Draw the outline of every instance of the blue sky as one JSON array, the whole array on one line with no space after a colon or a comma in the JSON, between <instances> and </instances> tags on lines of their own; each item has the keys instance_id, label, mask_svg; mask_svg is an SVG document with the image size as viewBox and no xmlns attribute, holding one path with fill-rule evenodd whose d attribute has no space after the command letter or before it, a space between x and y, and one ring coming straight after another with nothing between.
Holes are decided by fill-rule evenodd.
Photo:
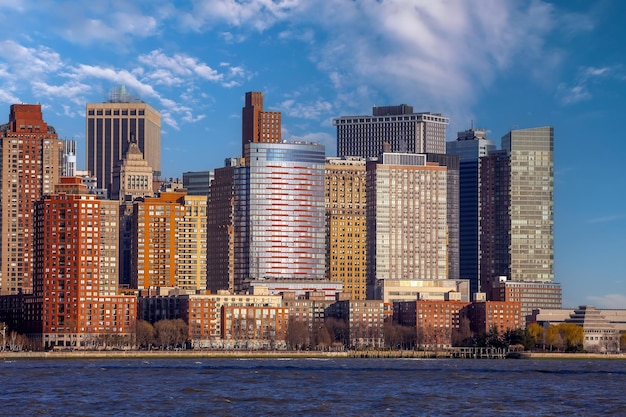
<instances>
[{"instance_id":1,"label":"blue sky","mask_svg":"<svg viewBox=\"0 0 626 417\"><path fill-rule=\"evenodd\" d=\"M448 141L473 124L486 129L496 144L509 129L551 125L555 127L555 240L556 281L563 284L565 308L585 303L607 308L626 308L626 193L624 121L626 105L625 2L617 0L580 1L422 0L234 0L178 1L140 0L129 2L100 0L91 2L67 1L0 0L3 29L0 35L0 105L7 121L11 103L42 103L45 121L56 127L59 137L78 140L80 168L84 167L85 103L105 101L114 85L125 84L130 91L162 112L163 175L179 178L185 171L215 169L240 152L241 109L246 91L264 91L265 108L283 113L283 138L324 142L328 155L336 155L335 133L330 120L341 115L370 114L373 105L410 104L417 111L439 112L449 117Z\"/></svg>"}]
</instances>

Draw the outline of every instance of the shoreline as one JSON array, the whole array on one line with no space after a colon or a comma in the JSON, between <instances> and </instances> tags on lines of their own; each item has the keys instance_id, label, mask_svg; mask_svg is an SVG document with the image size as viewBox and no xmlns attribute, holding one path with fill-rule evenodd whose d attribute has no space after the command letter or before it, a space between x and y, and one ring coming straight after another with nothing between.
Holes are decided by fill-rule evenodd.
<instances>
[{"instance_id":1,"label":"shoreline","mask_svg":"<svg viewBox=\"0 0 626 417\"><path fill-rule=\"evenodd\" d=\"M44 352L0 352L0 360L29 359L163 359L330 359L335 358L390 359L447 359L451 357L444 352L404 351L346 351L334 352L312 351L191 351L76 351ZM626 354L570 353L540 352L513 352L508 354L507 359L526 359L609 360L626 360ZM478 360L478 358L463 358Z\"/></svg>"}]
</instances>

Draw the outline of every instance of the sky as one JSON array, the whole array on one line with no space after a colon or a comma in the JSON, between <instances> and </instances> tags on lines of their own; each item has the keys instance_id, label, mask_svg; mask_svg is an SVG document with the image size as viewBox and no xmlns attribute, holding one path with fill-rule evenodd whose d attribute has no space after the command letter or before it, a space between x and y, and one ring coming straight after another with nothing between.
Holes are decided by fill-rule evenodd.
<instances>
[{"instance_id":1,"label":"sky","mask_svg":"<svg viewBox=\"0 0 626 417\"><path fill-rule=\"evenodd\" d=\"M282 112L283 139L323 142L328 156L336 156L336 132L331 119L345 115L370 115L373 106L409 104L417 111L440 113L450 118L446 137L454 141L457 132L471 127L484 128L497 144L508 130L551 125L555 127L555 281L562 283L564 308L587 304L603 308L626 308L626 175L621 168L625 165L626 143L623 120L626 116L626 2L619 0L505 1L497 0L203 0L68 1L0 0L0 115L0 123L8 122L9 106L14 103L41 103L46 122L55 127L60 138L77 140L79 169L85 167L85 104L107 101L114 86L124 84L131 93L162 112L162 170L165 177L181 177L183 172L221 168L226 158L240 156L241 112L246 91L263 91L265 109Z\"/></svg>"}]
</instances>

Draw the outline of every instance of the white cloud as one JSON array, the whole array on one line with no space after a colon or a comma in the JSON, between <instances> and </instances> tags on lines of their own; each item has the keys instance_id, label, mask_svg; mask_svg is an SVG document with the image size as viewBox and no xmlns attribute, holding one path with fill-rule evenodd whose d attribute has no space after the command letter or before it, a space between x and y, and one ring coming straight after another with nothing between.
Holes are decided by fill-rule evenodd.
<instances>
[{"instance_id":1,"label":"white cloud","mask_svg":"<svg viewBox=\"0 0 626 417\"><path fill-rule=\"evenodd\" d=\"M616 215L611 215L593 218L588 220L587 219L587 223L595 224L600 223L604 223L616 221L624 219L626 219L626 214L614 214Z\"/></svg>"},{"instance_id":2,"label":"white cloud","mask_svg":"<svg viewBox=\"0 0 626 417\"><path fill-rule=\"evenodd\" d=\"M607 294L600 296L588 296L587 298L594 306L599 308L614 309L626 309L626 295L622 294Z\"/></svg>"},{"instance_id":3,"label":"white cloud","mask_svg":"<svg viewBox=\"0 0 626 417\"><path fill-rule=\"evenodd\" d=\"M287 115L293 117L317 120L321 116L329 113L334 109L331 103L325 100L319 99L311 103L306 103L300 100L296 101L295 99L287 99L280 104L281 111Z\"/></svg>"},{"instance_id":4,"label":"white cloud","mask_svg":"<svg viewBox=\"0 0 626 417\"><path fill-rule=\"evenodd\" d=\"M579 68L575 83L572 86L565 83L560 83L557 88L556 96L563 105L569 105L591 99L592 95L589 90L592 85L603 79L612 78L621 79L620 66L609 66L605 67L583 67Z\"/></svg>"},{"instance_id":5,"label":"white cloud","mask_svg":"<svg viewBox=\"0 0 626 417\"><path fill-rule=\"evenodd\" d=\"M160 95L156 92L152 86L139 80L136 76L127 70L119 70L97 66L81 64L73 70L80 78L91 77L106 80L114 84L125 84L130 90L135 91L139 94L145 97L152 97L160 99Z\"/></svg>"},{"instance_id":6,"label":"white cloud","mask_svg":"<svg viewBox=\"0 0 626 417\"><path fill-rule=\"evenodd\" d=\"M28 80L58 71L63 65L59 54L47 47L43 46L39 46L35 48L26 47L12 40L0 41L0 57L4 59L7 63L5 74L12 77Z\"/></svg>"},{"instance_id":7,"label":"white cloud","mask_svg":"<svg viewBox=\"0 0 626 417\"><path fill-rule=\"evenodd\" d=\"M88 93L91 89L90 85L78 83L73 81L60 85L55 86L39 81L33 81L32 84L33 91L35 96L40 96L40 95L53 98L58 98L60 97L69 99L79 105L84 104L84 100L81 95Z\"/></svg>"}]
</instances>

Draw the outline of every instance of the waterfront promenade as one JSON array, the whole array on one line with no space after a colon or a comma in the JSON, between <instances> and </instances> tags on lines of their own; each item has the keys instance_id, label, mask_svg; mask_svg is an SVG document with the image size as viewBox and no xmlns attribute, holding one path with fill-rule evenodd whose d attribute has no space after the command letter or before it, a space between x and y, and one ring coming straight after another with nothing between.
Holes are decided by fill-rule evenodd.
<instances>
[{"instance_id":1,"label":"waterfront promenade","mask_svg":"<svg viewBox=\"0 0 626 417\"><path fill-rule=\"evenodd\" d=\"M439 351L402 350L366 350L336 351L332 352L322 351L223 351L219 350L211 351L182 350L176 351L76 351L21 352L0 352L0 360L31 359L154 359L162 358L175 359L213 358L220 359L232 358L285 359L373 358L386 359L408 358L437 359L453 358L470 359L498 359L502 358L523 359L626 359L626 354L566 353L542 352L517 352L506 354L495 352L461 350Z\"/></svg>"}]
</instances>

